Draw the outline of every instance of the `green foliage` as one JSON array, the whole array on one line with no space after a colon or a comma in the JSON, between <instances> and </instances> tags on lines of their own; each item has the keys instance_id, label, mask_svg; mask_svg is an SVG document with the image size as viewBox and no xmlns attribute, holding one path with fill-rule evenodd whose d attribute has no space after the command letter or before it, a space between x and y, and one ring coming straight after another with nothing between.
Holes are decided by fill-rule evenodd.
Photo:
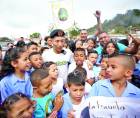
<instances>
[{"instance_id":1,"label":"green foliage","mask_svg":"<svg viewBox=\"0 0 140 118\"><path fill-rule=\"evenodd\" d=\"M33 32L30 36L31 40L33 38L39 38L40 37L40 33L36 32L34 34Z\"/></svg>"},{"instance_id":2,"label":"green foliage","mask_svg":"<svg viewBox=\"0 0 140 118\"><path fill-rule=\"evenodd\" d=\"M73 38L79 35L80 31L79 33L79 30L72 28L73 29L69 30L69 34L70 38Z\"/></svg>"},{"instance_id":3,"label":"green foliage","mask_svg":"<svg viewBox=\"0 0 140 118\"><path fill-rule=\"evenodd\" d=\"M0 42L11 42L12 40L7 37L0 37Z\"/></svg>"}]
</instances>

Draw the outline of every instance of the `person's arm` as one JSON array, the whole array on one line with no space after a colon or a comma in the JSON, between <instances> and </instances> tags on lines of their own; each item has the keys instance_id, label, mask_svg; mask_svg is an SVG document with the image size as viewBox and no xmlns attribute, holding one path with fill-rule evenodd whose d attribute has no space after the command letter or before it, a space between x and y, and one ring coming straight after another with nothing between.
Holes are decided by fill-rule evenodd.
<instances>
[{"instance_id":1,"label":"person's arm","mask_svg":"<svg viewBox=\"0 0 140 118\"><path fill-rule=\"evenodd\" d=\"M100 18L101 16L101 12L97 10L95 14L94 14L97 20L97 28L94 34L96 36L98 36L102 31L102 26Z\"/></svg>"},{"instance_id":2,"label":"person's arm","mask_svg":"<svg viewBox=\"0 0 140 118\"><path fill-rule=\"evenodd\" d=\"M131 47L127 47L125 50L126 53L133 54L137 53L139 45L140 45L140 41L132 36L131 34L127 34L132 38L132 43L135 45Z\"/></svg>"}]
</instances>

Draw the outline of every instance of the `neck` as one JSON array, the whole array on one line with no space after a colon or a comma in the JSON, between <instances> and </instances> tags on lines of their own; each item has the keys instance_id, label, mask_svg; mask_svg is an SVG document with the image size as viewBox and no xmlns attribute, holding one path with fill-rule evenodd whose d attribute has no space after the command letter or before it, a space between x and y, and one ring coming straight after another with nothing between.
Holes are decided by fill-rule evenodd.
<instances>
[{"instance_id":1,"label":"neck","mask_svg":"<svg viewBox=\"0 0 140 118\"><path fill-rule=\"evenodd\" d=\"M117 88L122 88L126 87L127 83L125 79L124 81L123 79L119 81L117 80L118 81L113 80L115 81L111 81L112 85L116 87Z\"/></svg>"},{"instance_id":2,"label":"neck","mask_svg":"<svg viewBox=\"0 0 140 118\"><path fill-rule=\"evenodd\" d=\"M53 84L56 84L57 82L57 78L51 78Z\"/></svg>"},{"instance_id":3,"label":"neck","mask_svg":"<svg viewBox=\"0 0 140 118\"><path fill-rule=\"evenodd\" d=\"M26 72L17 71L16 69L15 74L15 75L21 79L24 79L25 73Z\"/></svg>"},{"instance_id":4,"label":"neck","mask_svg":"<svg viewBox=\"0 0 140 118\"><path fill-rule=\"evenodd\" d=\"M45 97L39 93L35 88L33 91L33 96L34 98L38 98Z\"/></svg>"},{"instance_id":5,"label":"neck","mask_svg":"<svg viewBox=\"0 0 140 118\"><path fill-rule=\"evenodd\" d=\"M58 51L53 48L53 50L56 54L60 54L61 52Z\"/></svg>"},{"instance_id":6,"label":"neck","mask_svg":"<svg viewBox=\"0 0 140 118\"><path fill-rule=\"evenodd\" d=\"M74 105L77 105L81 103L82 99L78 100L73 99L70 95L71 100Z\"/></svg>"}]
</instances>

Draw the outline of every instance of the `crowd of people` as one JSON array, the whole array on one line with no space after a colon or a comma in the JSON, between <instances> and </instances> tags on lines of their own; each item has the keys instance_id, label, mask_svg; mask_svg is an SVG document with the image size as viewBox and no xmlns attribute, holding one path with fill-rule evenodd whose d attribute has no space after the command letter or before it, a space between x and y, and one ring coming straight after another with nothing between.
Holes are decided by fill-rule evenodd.
<instances>
[{"instance_id":1,"label":"crowd of people","mask_svg":"<svg viewBox=\"0 0 140 118\"><path fill-rule=\"evenodd\" d=\"M139 39L135 38L130 34L127 34L132 41L126 45L121 42L116 41L110 38L107 32L105 32L102 30L100 18L100 13L99 11L95 13L97 20L97 31L95 32L93 37L88 38L88 33L86 29L82 29L80 32L80 37L74 40L70 40L65 37L65 32L61 29L56 29L51 32L49 36L45 37L46 44L42 47L38 44L33 41L26 43L22 40L18 41L15 45L10 46L2 58L2 49L0 48L0 93L0 100L1 104L0 109L0 117L5 118L64 118L75 118L75 111L77 111L81 108L83 103L90 97L96 96L117 97L121 97L140 98L140 56ZM80 118L81 112L77 112L79 113L77 117ZM85 118L89 117L87 114Z\"/></svg>"}]
</instances>

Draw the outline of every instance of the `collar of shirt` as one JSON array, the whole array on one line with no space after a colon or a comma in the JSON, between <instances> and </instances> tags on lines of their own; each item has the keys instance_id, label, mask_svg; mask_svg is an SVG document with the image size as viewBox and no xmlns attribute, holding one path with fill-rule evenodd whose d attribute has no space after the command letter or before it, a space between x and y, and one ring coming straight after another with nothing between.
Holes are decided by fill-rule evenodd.
<instances>
[{"instance_id":1,"label":"collar of shirt","mask_svg":"<svg viewBox=\"0 0 140 118\"><path fill-rule=\"evenodd\" d=\"M13 85L14 85L19 82L22 83L23 82L24 83L28 81L29 77L28 73L26 71L25 74L24 79L19 78L14 74L10 75L12 76L12 81L11 81Z\"/></svg>"}]
</instances>

